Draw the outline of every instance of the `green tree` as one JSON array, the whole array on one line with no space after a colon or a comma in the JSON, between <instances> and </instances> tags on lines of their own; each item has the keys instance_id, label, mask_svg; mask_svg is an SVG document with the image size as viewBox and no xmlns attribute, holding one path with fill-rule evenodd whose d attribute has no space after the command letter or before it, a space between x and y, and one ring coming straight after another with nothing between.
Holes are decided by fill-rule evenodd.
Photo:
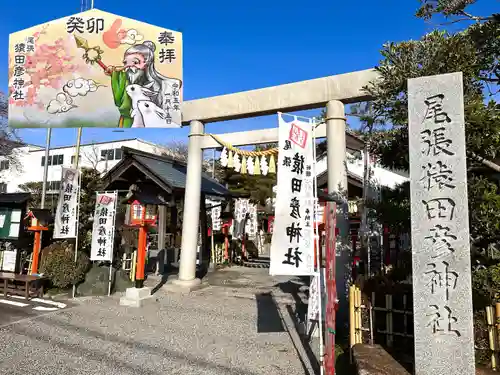
<instances>
[{"instance_id":1,"label":"green tree","mask_svg":"<svg viewBox=\"0 0 500 375\"><path fill-rule=\"evenodd\" d=\"M409 170L408 137L408 110L407 79L459 71L463 72L465 111L471 243L474 259L488 265L497 263L491 256L496 252L500 237L500 203L498 178L500 154L500 107L494 96L498 93L499 74L500 32L498 15L475 16L467 13L467 6L476 1L424 0L416 16L428 19L438 13L450 22L473 21L461 23L465 26L457 32L434 31L417 40L385 44L381 52L382 59L376 69L381 77L364 89L372 96L370 117L381 125L373 129L369 137L371 152L376 154L380 163L389 168ZM399 216L395 212L409 214L409 190L407 186L403 186L385 195L378 213L382 221L389 222ZM406 220L400 223L408 228L410 222Z\"/></svg>"},{"instance_id":2,"label":"green tree","mask_svg":"<svg viewBox=\"0 0 500 375\"><path fill-rule=\"evenodd\" d=\"M100 191L102 187L102 182L100 172L95 169L89 168L83 168L81 178L81 186L79 210L79 250L90 253L90 249L92 236L93 219L96 201L96 192Z\"/></svg>"},{"instance_id":3,"label":"green tree","mask_svg":"<svg viewBox=\"0 0 500 375\"><path fill-rule=\"evenodd\" d=\"M19 189L24 192L28 192L32 194L30 199L29 206L32 208L36 208L40 207L42 192L43 187L43 183L39 181L35 181L33 182L29 182L22 184L19 185Z\"/></svg>"},{"instance_id":4,"label":"green tree","mask_svg":"<svg viewBox=\"0 0 500 375\"><path fill-rule=\"evenodd\" d=\"M258 175L254 175L244 174L237 172L230 168L224 168L221 166L219 160L216 163L216 175L222 184L227 184L228 189L232 192L237 194L248 195L253 200L265 206L266 199L274 197L272 189L276 182L276 174ZM253 149L256 151L262 151L277 147L277 143L270 143L257 146ZM275 160L277 163L277 159L275 155Z\"/></svg>"}]
</instances>

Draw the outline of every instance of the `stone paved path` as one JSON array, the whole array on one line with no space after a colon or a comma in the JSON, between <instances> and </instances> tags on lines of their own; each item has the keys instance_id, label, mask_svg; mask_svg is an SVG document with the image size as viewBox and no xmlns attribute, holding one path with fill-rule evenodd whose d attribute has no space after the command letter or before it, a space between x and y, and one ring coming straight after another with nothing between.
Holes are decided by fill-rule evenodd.
<instances>
[{"instance_id":1,"label":"stone paved path","mask_svg":"<svg viewBox=\"0 0 500 375\"><path fill-rule=\"evenodd\" d=\"M188 295L168 294L161 289L155 294L156 300L149 305L139 309L121 307L118 302L119 296L96 298L80 301L72 307L0 328L0 373L17 374L109 374L170 374L265 375L282 374L293 375L314 374L311 356L300 340L294 322L293 297L271 282L278 281L286 284L287 280L269 280L265 272L251 277L215 277L225 281L226 286L211 286ZM250 283L243 285L242 279L249 279Z\"/></svg>"}]
</instances>

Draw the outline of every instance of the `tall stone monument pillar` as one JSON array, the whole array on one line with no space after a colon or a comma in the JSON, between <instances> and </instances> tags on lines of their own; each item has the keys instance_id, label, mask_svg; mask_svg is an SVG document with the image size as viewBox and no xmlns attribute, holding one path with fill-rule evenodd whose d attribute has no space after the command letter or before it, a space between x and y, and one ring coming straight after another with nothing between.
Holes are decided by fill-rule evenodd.
<instances>
[{"instance_id":1,"label":"tall stone monument pillar","mask_svg":"<svg viewBox=\"0 0 500 375\"><path fill-rule=\"evenodd\" d=\"M475 375L469 232L463 91L462 72L408 80L410 181L411 193L411 217L415 358L415 375Z\"/></svg>"}]
</instances>

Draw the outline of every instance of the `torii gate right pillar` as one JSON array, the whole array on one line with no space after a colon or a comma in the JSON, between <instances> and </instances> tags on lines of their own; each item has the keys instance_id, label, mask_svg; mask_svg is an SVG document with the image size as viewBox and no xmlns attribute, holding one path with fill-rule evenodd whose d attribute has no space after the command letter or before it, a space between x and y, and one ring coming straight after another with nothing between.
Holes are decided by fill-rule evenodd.
<instances>
[{"instance_id":1,"label":"torii gate right pillar","mask_svg":"<svg viewBox=\"0 0 500 375\"><path fill-rule=\"evenodd\" d=\"M336 320L337 322L337 331L341 331L347 327L348 321L348 291L350 272L351 260L351 252L349 244L349 227L347 197L346 142L346 122L344 105L341 101L335 100L327 102L326 111L327 158L328 193L338 193L345 198L345 203L341 205L337 204L337 226L339 229L336 244L336 284L339 303Z\"/></svg>"}]
</instances>

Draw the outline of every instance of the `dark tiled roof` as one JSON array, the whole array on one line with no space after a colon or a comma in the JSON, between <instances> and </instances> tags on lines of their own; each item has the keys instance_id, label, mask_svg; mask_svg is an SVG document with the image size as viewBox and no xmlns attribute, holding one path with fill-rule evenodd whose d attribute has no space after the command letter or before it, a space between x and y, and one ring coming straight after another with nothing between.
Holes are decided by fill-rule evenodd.
<instances>
[{"instance_id":1,"label":"dark tiled roof","mask_svg":"<svg viewBox=\"0 0 500 375\"><path fill-rule=\"evenodd\" d=\"M1 194L0 195L0 205L3 204L21 204L27 202L30 198L31 194L29 193L3 193Z\"/></svg>"},{"instance_id":2,"label":"dark tiled roof","mask_svg":"<svg viewBox=\"0 0 500 375\"><path fill-rule=\"evenodd\" d=\"M127 158L131 158L145 168L164 183L174 189L185 189L187 168L185 164L167 156L162 156L132 149L125 147L121 147L124 151L125 157L116 165L112 169L108 174L119 169L126 162ZM229 190L206 174L202 174L202 184L201 191L208 195L216 195L221 196L230 194Z\"/></svg>"}]
</instances>

